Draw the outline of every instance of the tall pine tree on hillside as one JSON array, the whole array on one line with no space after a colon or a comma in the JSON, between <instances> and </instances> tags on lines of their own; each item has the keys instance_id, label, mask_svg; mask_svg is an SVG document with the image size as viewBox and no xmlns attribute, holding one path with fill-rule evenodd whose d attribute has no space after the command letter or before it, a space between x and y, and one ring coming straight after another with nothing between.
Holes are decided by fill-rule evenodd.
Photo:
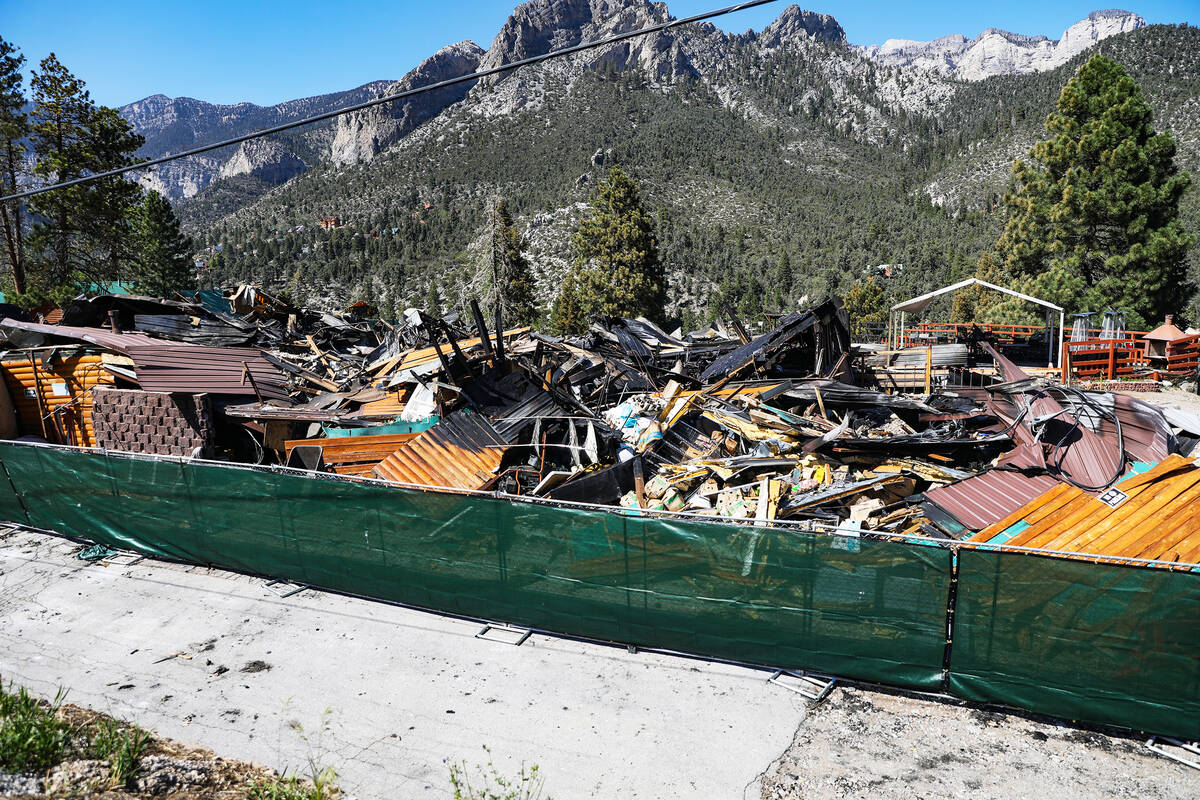
<instances>
[{"instance_id":1,"label":"tall pine tree on hillside","mask_svg":"<svg viewBox=\"0 0 1200 800\"><path fill-rule=\"evenodd\" d=\"M124 277L127 266L139 257L132 230L142 205L142 188L135 183L121 176L114 176L87 185L83 194L79 228L87 240L86 263L85 269L89 276L102 281L116 281ZM133 155L144 142L144 138L132 131L132 126L114 109L101 106L93 110L87 130L86 145L87 171L97 173L132 165L135 161Z\"/></svg>"},{"instance_id":2,"label":"tall pine tree on hillside","mask_svg":"<svg viewBox=\"0 0 1200 800\"><path fill-rule=\"evenodd\" d=\"M1013 166L1016 189L1005 197L1008 219L995 248L1007 273L1025 278L1031 292L1074 311L1126 310L1130 328L1142 327L1181 307L1191 292L1184 255L1196 239L1184 231L1179 216L1179 200L1190 184L1190 175L1178 172L1174 162L1176 146L1171 134L1153 130L1151 110L1138 86L1117 62L1094 54L1067 83L1045 125L1052 137L1035 145L1030 153L1033 163L1018 161Z\"/></svg>"},{"instance_id":3,"label":"tall pine tree on hillside","mask_svg":"<svg viewBox=\"0 0 1200 800\"><path fill-rule=\"evenodd\" d=\"M656 320L662 319L666 298L666 275L660 260L651 217L642 205L637 185L619 166L613 166L605 180L600 182L592 199L592 210L581 222L571 242L577 253L577 260L556 301L552 315L552 324L559 331L573 333L584 331L592 320L609 316L632 317L643 316Z\"/></svg>"},{"instance_id":4,"label":"tall pine tree on hillside","mask_svg":"<svg viewBox=\"0 0 1200 800\"><path fill-rule=\"evenodd\" d=\"M192 240L181 233L180 224L169 201L155 190L147 193L136 213L133 238L138 251L135 286L139 292L158 297L170 297L174 291L183 291L194 288L196 283L192 253Z\"/></svg>"},{"instance_id":5,"label":"tall pine tree on hillside","mask_svg":"<svg viewBox=\"0 0 1200 800\"><path fill-rule=\"evenodd\" d=\"M22 89L23 77L20 70L26 60L17 47L0 38L0 149L0 194L7 195L19 190L25 150L25 138L28 133L28 120L24 109L25 99ZM24 266L24 248L20 201L11 201L0 205L0 225L3 229L6 259L11 273L15 292L21 294L27 290Z\"/></svg>"}]
</instances>

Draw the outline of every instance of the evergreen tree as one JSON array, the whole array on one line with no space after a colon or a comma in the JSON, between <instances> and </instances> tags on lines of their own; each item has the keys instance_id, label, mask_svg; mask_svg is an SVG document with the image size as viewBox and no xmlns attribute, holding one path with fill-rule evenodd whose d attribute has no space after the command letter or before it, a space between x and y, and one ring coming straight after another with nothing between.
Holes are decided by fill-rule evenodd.
<instances>
[{"instance_id":1,"label":"evergreen tree","mask_svg":"<svg viewBox=\"0 0 1200 800\"><path fill-rule=\"evenodd\" d=\"M148 192L138 209L134 227L134 239L138 252L135 284L139 292L158 297L170 297L172 292L194 288L196 282L192 257L192 241L181 233L179 223L168 200L154 190Z\"/></svg>"},{"instance_id":2,"label":"evergreen tree","mask_svg":"<svg viewBox=\"0 0 1200 800\"><path fill-rule=\"evenodd\" d=\"M521 235L515 228L506 203L503 199L499 199L492 206L489 222L489 238L487 276L489 306L500 311L505 324L530 325L537 317L530 266L523 252Z\"/></svg>"},{"instance_id":3,"label":"evergreen tree","mask_svg":"<svg viewBox=\"0 0 1200 800\"><path fill-rule=\"evenodd\" d=\"M877 281L870 277L863 281L856 281L846 292L844 298L844 306L849 316L851 333L856 336L862 336L866 329L865 323L887 322L888 310L884 300L884 291Z\"/></svg>"},{"instance_id":4,"label":"evergreen tree","mask_svg":"<svg viewBox=\"0 0 1200 800\"><path fill-rule=\"evenodd\" d=\"M137 185L120 176L57 190L32 197L29 208L38 217L27 249L42 256L37 276L44 289L87 282L117 280L137 256L132 227L142 193ZM34 174L41 180L52 184L133 164L132 156L144 141L115 110L94 104L82 81L73 76L52 54L42 61L31 81L34 105L30 137L36 159Z\"/></svg>"},{"instance_id":5,"label":"evergreen tree","mask_svg":"<svg viewBox=\"0 0 1200 800\"><path fill-rule=\"evenodd\" d=\"M26 149L25 138L28 133L28 120L24 110L25 99L22 89L23 77L20 70L26 60L17 47L0 38L0 147L4 151L0 155L0 194L7 195L19 191L20 184L18 178L23 170L23 157ZM23 294L26 290L23 233L19 200L0 204L0 224L3 228L6 255L16 294Z\"/></svg>"},{"instance_id":6,"label":"evergreen tree","mask_svg":"<svg viewBox=\"0 0 1200 800\"><path fill-rule=\"evenodd\" d=\"M1013 169L1017 190L1006 195L1007 225L995 248L1009 273L1027 278L1032 293L1072 310L1126 310L1131 327L1140 326L1177 308L1191 291L1184 256L1196 237L1186 234L1179 219L1179 200L1191 182L1188 173L1179 173L1174 165L1175 143L1169 132L1156 133L1152 126L1152 112L1137 84L1118 63L1098 54L1091 57L1067 83L1045 125L1052 137L1035 145L1030 154L1034 163L1016 162Z\"/></svg>"},{"instance_id":7,"label":"evergreen tree","mask_svg":"<svg viewBox=\"0 0 1200 800\"><path fill-rule=\"evenodd\" d=\"M591 200L592 210L582 221L571 242L578 255L570 278L564 282L554 314L554 321L560 331L579 332L593 319L612 316L662 318L666 297L666 276L660 261L651 218L641 203L638 187L619 166L613 166L606 179L600 182Z\"/></svg>"},{"instance_id":8,"label":"evergreen tree","mask_svg":"<svg viewBox=\"0 0 1200 800\"><path fill-rule=\"evenodd\" d=\"M31 134L33 150L37 160L34 167L34 175L43 182L62 182L80 177L86 169L86 137L94 106L82 82L73 76L52 53L41 62L31 81L34 106ZM42 284L56 286L66 283L78 268L80 260L80 233L78 229L84 190L80 185L33 196L29 203L32 213L41 219L34 226L29 250L46 253L39 269Z\"/></svg>"},{"instance_id":9,"label":"evergreen tree","mask_svg":"<svg viewBox=\"0 0 1200 800\"><path fill-rule=\"evenodd\" d=\"M550 325L553 330L562 333L581 333L587 329L589 322L589 317L584 308L578 284L578 273L573 269L565 276L559 293L553 304L550 317Z\"/></svg>"},{"instance_id":10,"label":"evergreen tree","mask_svg":"<svg viewBox=\"0 0 1200 800\"><path fill-rule=\"evenodd\" d=\"M98 279L113 281L122 279L125 265L138 261L139 249L134 232L135 223L144 211L141 187L122 176L114 176L85 186L79 227L87 242L87 273ZM134 164L133 154L144 142L143 137L132 132L132 126L113 109L101 106L94 109L88 126L86 159L88 172L98 173Z\"/></svg>"}]
</instances>

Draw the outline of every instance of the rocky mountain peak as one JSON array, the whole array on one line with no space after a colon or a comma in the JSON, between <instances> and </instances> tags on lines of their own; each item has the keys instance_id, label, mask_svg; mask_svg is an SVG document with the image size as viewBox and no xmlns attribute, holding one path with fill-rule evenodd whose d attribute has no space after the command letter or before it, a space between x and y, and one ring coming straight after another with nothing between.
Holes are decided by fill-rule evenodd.
<instances>
[{"instance_id":1,"label":"rocky mountain peak","mask_svg":"<svg viewBox=\"0 0 1200 800\"><path fill-rule=\"evenodd\" d=\"M404 136L419 125L465 97L473 85L471 81L407 99L373 107L338 117L330 149L330 160L337 165L373 159L378 153ZM469 74L478 70L485 51L472 41L463 41L444 47L422 62L399 81L380 87L376 96L391 95Z\"/></svg>"},{"instance_id":2,"label":"rocky mountain peak","mask_svg":"<svg viewBox=\"0 0 1200 800\"><path fill-rule=\"evenodd\" d=\"M665 3L646 0L531 0L517 7L499 31L481 64L480 69L489 69L566 47L667 21L670 17ZM611 58L612 52L602 51L590 57L597 62ZM502 81L507 75L498 75L486 80L490 85Z\"/></svg>"},{"instance_id":3,"label":"rocky mountain peak","mask_svg":"<svg viewBox=\"0 0 1200 800\"><path fill-rule=\"evenodd\" d=\"M1056 47L1064 57L1064 61L1090 47L1107 37L1140 29L1146 25L1144 18L1131 12L1114 9L1094 11L1085 19L1066 29Z\"/></svg>"},{"instance_id":4,"label":"rocky mountain peak","mask_svg":"<svg viewBox=\"0 0 1200 800\"><path fill-rule=\"evenodd\" d=\"M1105 38L1138 29L1146 24L1143 18L1130 12L1109 9L1092 13L1066 30L1058 42L1043 35L1030 36L990 27L973 40L961 35L946 36L929 42L891 39L880 46L859 48L863 54L889 66L906 67L935 71L969 81L980 80L994 75L1038 72L1053 69Z\"/></svg>"},{"instance_id":5,"label":"rocky mountain peak","mask_svg":"<svg viewBox=\"0 0 1200 800\"><path fill-rule=\"evenodd\" d=\"M844 44L846 40L845 32L835 18L829 15L804 10L796 5L791 5L783 11L779 18L764 30L758 39L765 47L774 47L802 36L806 36L824 39L835 43Z\"/></svg>"}]
</instances>

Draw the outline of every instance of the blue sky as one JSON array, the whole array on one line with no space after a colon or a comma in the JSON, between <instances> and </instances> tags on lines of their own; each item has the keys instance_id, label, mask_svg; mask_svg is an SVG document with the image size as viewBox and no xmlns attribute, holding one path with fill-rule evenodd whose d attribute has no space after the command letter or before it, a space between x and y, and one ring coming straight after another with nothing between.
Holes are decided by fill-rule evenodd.
<instances>
[{"instance_id":1,"label":"blue sky","mask_svg":"<svg viewBox=\"0 0 1200 800\"><path fill-rule=\"evenodd\" d=\"M190 2L128 0L124 2L0 0L0 36L20 46L29 61L35 63L51 51L88 86L99 103L116 106L156 93L227 103L249 101L264 104L350 88L372 80L398 78L442 45L469 38L486 48L510 12L516 0L313 2L305 0L194 0ZM957 32L973 37L989 26L1057 39L1063 30L1098 7L1093 3L1061 0L1019 0L995 6L965 2L900 2L877 0L844 0L838 3L813 1L799 5L836 16L853 44L878 44L888 38L929 39ZM1153 23L1200 22L1200 0L1154 0L1127 7ZM719 19L716 24L728 31L762 30L790 3L784 1ZM731 4L734 0L668 0L671 12L679 18Z\"/></svg>"}]
</instances>

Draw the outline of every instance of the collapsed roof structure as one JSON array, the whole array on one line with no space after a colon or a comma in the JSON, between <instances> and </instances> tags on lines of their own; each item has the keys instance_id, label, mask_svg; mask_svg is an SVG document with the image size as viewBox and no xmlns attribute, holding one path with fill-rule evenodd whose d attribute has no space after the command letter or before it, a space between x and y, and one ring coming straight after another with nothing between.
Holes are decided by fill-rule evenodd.
<instances>
[{"instance_id":1,"label":"collapsed roof structure","mask_svg":"<svg viewBox=\"0 0 1200 800\"><path fill-rule=\"evenodd\" d=\"M852 345L846 313L835 299L784 316L754 336L736 318L695 333L666 332L647 319L602 319L581 337L558 337L487 322L476 304L467 320L409 309L395 324L376 319L361 304L338 315L294 308L251 286L176 302L122 295L74 302L56 326L5 318L2 370L10 403L9 433L87 447L297 467L368 480L449 491L486 491L626 509L625 513L676 513L761 524L781 519L905 537L963 540L994 533L997 525L1069 488L1075 497L1099 497L1147 466L1171 462L1174 481L1200 432L1190 416L1169 421L1157 408L1120 394L1084 391L1027 373L986 341L969 343L969 367L954 358L928 391L898 391L896 360L880 362L871 349ZM1186 556L1190 538L1164 555ZM929 370L934 350L920 348Z\"/></svg>"}]
</instances>

